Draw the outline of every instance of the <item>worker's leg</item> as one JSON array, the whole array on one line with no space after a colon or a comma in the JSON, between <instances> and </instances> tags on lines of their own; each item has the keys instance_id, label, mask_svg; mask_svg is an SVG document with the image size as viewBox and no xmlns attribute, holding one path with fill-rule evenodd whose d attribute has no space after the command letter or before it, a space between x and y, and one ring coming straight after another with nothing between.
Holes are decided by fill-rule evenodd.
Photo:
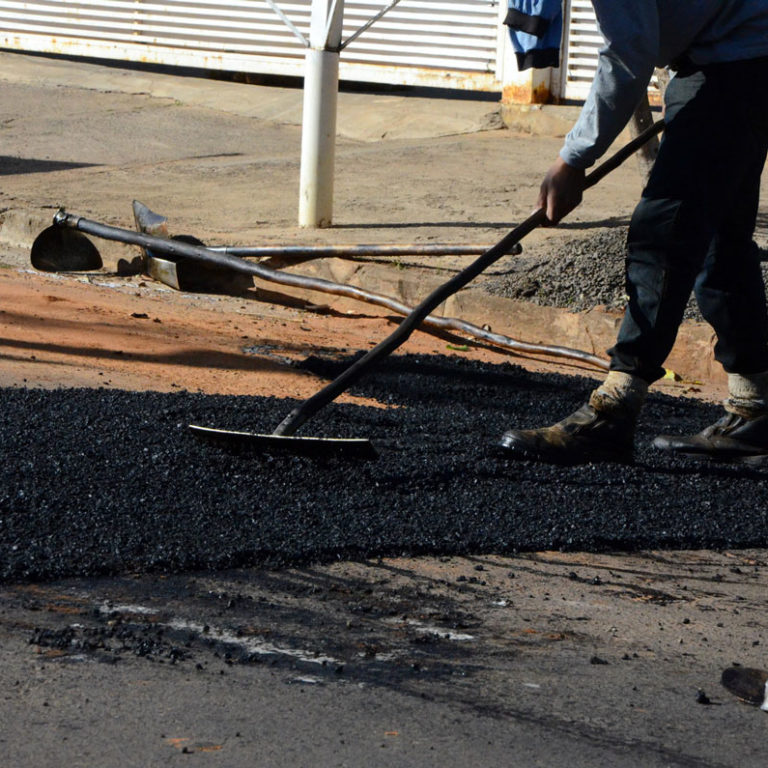
<instances>
[{"instance_id":1,"label":"worker's leg","mask_svg":"<svg viewBox=\"0 0 768 768\"><path fill-rule=\"evenodd\" d=\"M755 164L755 172L745 180L713 240L702 270L695 283L695 294L702 314L716 332L715 356L727 372L738 374L753 374L768 370L768 315L766 311L765 288L760 266L758 249L753 240L759 197L760 173L765 161L765 150L762 159Z\"/></svg>"},{"instance_id":2,"label":"worker's leg","mask_svg":"<svg viewBox=\"0 0 768 768\"><path fill-rule=\"evenodd\" d=\"M703 315L715 329L718 338L714 353L728 373L729 398L724 402L725 414L716 423L693 435L660 435L653 444L660 449L680 454L760 463L768 461L768 320L765 303L765 290L756 247L752 239L758 201L759 175L756 175L733 207L713 241L703 269L696 282L695 292Z\"/></svg>"},{"instance_id":3,"label":"worker's leg","mask_svg":"<svg viewBox=\"0 0 768 768\"><path fill-rule=\"evenodd\" d=\"M742 335L742 321L762 323L752 348L763 345L763 363L768 364L764 300L755 283L756 264L745 254L743 240L751 240L756 212L756 194L768 139L768 85L755 85L761 76L768 79L768 60L720 66L686 76L674 76L667 90L667 115L668 125L650 181L633 215L628 240L627 277L629 304L615 345L610 351L612 369L639 376L651 383L663 374L663 363L671 350L688 300L702 268L707 276L700 281L705 317L720 317L718 332L734 320L739 325L729 336ZM741 251L726 265L722 249L715 245L720 233L733 233ZM741 305L739 318L720 306L736 283L744 293L735 301ZM719 283L729 270L732 278L722 291ZM717 262L707 258L717 253Z\"/></svg>"},{"instance_id":4,"label":"worker's leg","mask_svg":"<svg viewBox=\"0 0 768 768\"><path fill-rule=\"evenodd\" d=\"M734 111L742 122L742 129L733 135L733 143L750 162L743 174L737 165L733 177L739 182L722 206L723 211L695 286L695 294L703 315L717 333L715 356L728 373L729 398L724 402L725 412L723 417L697 434L684 436L661 435L653 442L656 447L675 453L728 460L765 461L768 456L768 315L766 311L765 288L753 236L759 200L760 179L768 148L768 65L759 61L753 70L741 72L742 64L728 65L729 83L749 91L735 102Z\"/></svg>"},{"instance_id":5,"label":"worker's leg","mask_svg":"<svg viewBox=\"0 0 768 768\"><path fill-rule=\"evenodd\" d=\"M718 336L714 355L728 373L728 396L723 417L697 434L681 436L661 435L653 442L656 447L676 453L728 460L765 461L768 456L768 315L766 311L765 288L753 238L759 199L760 179L768 148L768 63L764 61L745 62L719 67L715 76L724 78L721 88L734 88L733 98L727 101L728 109L741 124L731 134L731 146L738 148L737 159L729 151L731 184L722 184L728 193L715 214L717 226L695 285L696 298L704 318L711 324Z\"/></svg>"},{"instance_id":6,"label":"worker's leg","mask_svg":"<svg viewBox=\"0 0 768 768\"><path fill-rule=\"evenodd\" d=\"M743 194L743 184L763 167L754 148L764 141L768 119L768 85L757 96L747 92L756 78L768 83L768 60L741 64L737 69L721 68L674 78L667 89L666 131L651 178L633 216L628 241L627 279L630 301L616 344L611 351L611 371L603 385L594 392L588 404L554 426L530 430L508 430L500 442L512 456L573 463L631 456L635 422L649 384L663 375L663 363L673 346L687 301L731 204ZM764 302L750 307L752 318L764 313ZM748 147L740 138L745 130L750 134ZM736 100L740 108L722 109Z\"/></svg>"}]
</instances>

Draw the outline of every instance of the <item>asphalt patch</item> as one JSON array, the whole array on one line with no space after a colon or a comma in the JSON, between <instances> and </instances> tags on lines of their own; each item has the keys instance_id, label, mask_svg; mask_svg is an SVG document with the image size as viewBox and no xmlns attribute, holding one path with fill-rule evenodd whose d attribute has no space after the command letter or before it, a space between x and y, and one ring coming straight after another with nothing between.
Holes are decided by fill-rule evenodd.
<instances>
[{"instance_id":1,"label":"asphalt patch","mask_svg":"<svg viewBox=\"0 0 768 768\"><path fill-rule=\"evenodd\" d=\"M388 359L353 390L392 407L388 409L331 403L301 429L303 435L371 438L381 455L377 461L234 455L195 440L186 428L189 423L270 433L296 403L288 399L74 389L46 390L1 389L2 483L0 490L0 580L7 582L138 572L177 572L259 565L277 567L347 559L426 554L439 555L499 554L550 549L593 551L674 548L765 547L768 543L768 471L670 458L649 446L657 432L691 432L718 418L720 409L694 400L652 394L640 425L636 464L563 467L509 460L494 447L497 439L508 426L530 427L555 422L583 403L594 383L584 378L529 372L512 364L481 364L456 357L406 356ZM304 366L332 377L351 362L312 359Z\"/></svg>"},{"instance_id":2,"label":"asphalt patch","mask_svg":"<svg viewBox=\"0 0 768 768\"><path fill-rule=\"evenodd\" d=\"M113 600L93 600L83 593L83 584L100 589L102 579L59 581L51 592L36 584L32 595L24 596L25 585L20 585L15 597L3 603L8 615L23 606L28 620L36 613L41 623L30 631L28 641L47 662L71 665L92 662L113 665L138 657L157 664L194 666L198 672L216 673L235 665L264 665L288 675L286 682L317 685L344 681L396 687L410 680L435 681L456 674L465 679L484 667L473 658L474 629L482 623L456 603L466 592L462 585L443 593L411 587L392 589L386 577L373 587L370 581L325 579L307 571L250 569L246 594L204 589L195 575L131 577L109 579ZM241 579L244 571L230 571L218 577ZM192 611L194 619L183 617Z\"/></svg>"}]
</instances>

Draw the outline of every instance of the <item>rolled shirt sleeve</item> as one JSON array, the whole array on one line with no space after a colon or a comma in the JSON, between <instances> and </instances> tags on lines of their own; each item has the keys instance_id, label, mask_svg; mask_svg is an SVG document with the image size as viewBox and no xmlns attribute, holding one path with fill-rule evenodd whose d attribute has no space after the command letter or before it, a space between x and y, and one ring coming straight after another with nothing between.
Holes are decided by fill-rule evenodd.
<instances>
[{"instance_id":1,"label":"rolled shirt sleeve","mask_svg":"<svg viewBox=\"0 0 768 768\"><path fill-rule=\"evenodd\" d=\"M659 55L659 15L655 0L593 0L599 28L605 40L604 46L600 49L596 74L587 99L573 128L567 135L560 156L570 165L577 168L589 168L605 152L622 131L647 88Z\"/></svg>"}]
</instances>

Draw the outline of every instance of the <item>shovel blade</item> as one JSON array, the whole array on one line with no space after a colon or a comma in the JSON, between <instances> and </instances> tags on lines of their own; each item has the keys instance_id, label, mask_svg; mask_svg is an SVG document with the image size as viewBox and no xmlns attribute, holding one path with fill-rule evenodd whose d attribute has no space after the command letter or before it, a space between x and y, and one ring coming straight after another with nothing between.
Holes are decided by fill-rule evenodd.
<instances>
[{"instance_id":1,"label":"shovel blade","mask_svg":"<svg viewBox=\"0 0 768 768\"><path fill-rule=\"evenodd\" d=\"M330 438L261 434L212 428L190 424L189 429L198 438L236 452L260 454L284 454L299 455L314 458L326 458L337 456L360 460L373 460L379 457L370 440L361 438Z\"/></svg>"},{"instance_id":2,"label":"shovel blade","mask_svg":"<svg viewBox=\"0 0 768 768\"><path fill-rule=\"evenodd\" d=\"M73 229L69 229L53 225L43 230L35 239L31 249L30 258L32 266L39 271L52 272L85 271L93 271L101 269L103 265L102 259L95 245L83 234Z\"/></svg>"},{"instance_id":3,"label":"shovel blade","mask_svg":"<svg viewBox=\"0 0 768 768\"><path fill-rule=\"evenodd\" d=\"M768 704L768 672L761 669L741 667L731 667L724 670L721 677L721 683L731 693L741 700L754 705L763 705L764 710Z\"/></svg>"}]
</instances>

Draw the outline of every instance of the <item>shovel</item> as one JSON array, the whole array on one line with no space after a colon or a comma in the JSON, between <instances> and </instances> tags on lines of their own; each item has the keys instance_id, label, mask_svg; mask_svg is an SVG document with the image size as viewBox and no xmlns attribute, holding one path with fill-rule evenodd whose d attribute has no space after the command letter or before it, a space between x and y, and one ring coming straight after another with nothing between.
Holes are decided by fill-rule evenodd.
<instances>
[{"instance_id":1,"label":"shovel","mask_svg":"<svg viewBox=\"0 0 768 768\"><path fill-rule=\"evenodd\" d=\"M205 247L211 252L229 257L270 259L274 257L287 262L330 257L353 258L363 256L418 256L477 255L486 251L489 246L430 244L327 246L208 246L193 235L170 235L167 226L167 218L151 210L139 201L133 200L133 212L137 230L143 233ZM227 269L214 268L196 259L162 258L154 250L144 249L146 273L154 279L177 290L207 293L241 294L253 286L253 272L240 273ZM325 280L307 278L291 280L262 261L260 279L332 293L335 285ZM354 298L363 298L362 291L350 291Z\"/></svg>"},{"instance_id":2,"label":"shovel","mask_svg":"<svg viewBox=\"0 0 768 768\"><path fill-rule=\"evenodd\" d=\"M484 253L489 245L474 244L470 245L412 243L383 245L370 244L346 245L284 246L232 246L226 245L206 246L211 253L242 258L277 259L288 262L334 257L343 258L429 256L471 256ZM232 262L219 263L201 262L198 257L188 258L162 251L171 258L162 258L149 252L145 254L147 273L155 279L175 289L199 292L239 293L253 285L247 279L252 273L242 273L232 278ZM101 255L92 243L75 229L54 224L41 232L34 241L31 250L31 263L36 270L48 272L78 272L99 270L103 265ZM139 232L170 239L166 225L167 219L151 210L138 201L133 201L134 216ZM186 235L179 235L171 238L194 245L204 245L199 239ZM126 242L124 238L116 237L111 239Z\"/></svg>"}]
</instances>

